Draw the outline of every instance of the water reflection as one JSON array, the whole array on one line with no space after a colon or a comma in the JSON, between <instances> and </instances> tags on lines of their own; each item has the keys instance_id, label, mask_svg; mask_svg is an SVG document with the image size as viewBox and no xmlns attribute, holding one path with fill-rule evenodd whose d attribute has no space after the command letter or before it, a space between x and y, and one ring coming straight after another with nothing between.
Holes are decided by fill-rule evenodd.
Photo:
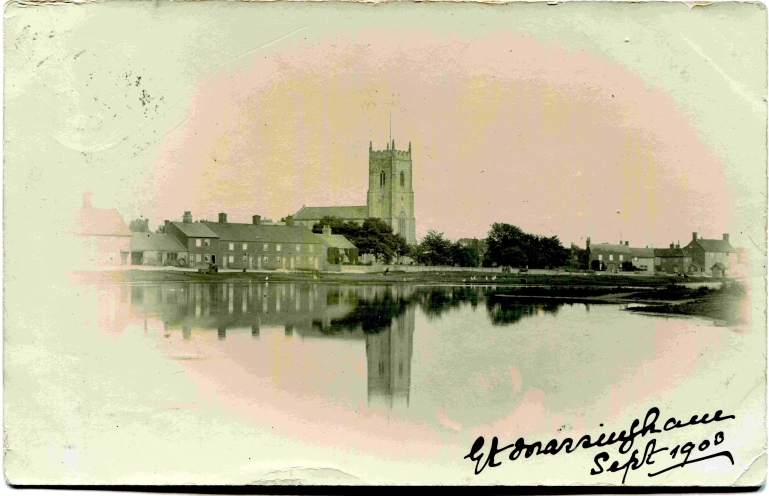
<instances>
[{"instance_id":1,"label":"water reflection","mask_svg":"<svg viewBox=\"0 0 769 496\"><path fill-rule=\"evenodd\" d=\"M302 339L339 339L365 342L368 403L377 402L392 406L397 403L408 405L411 388L411 369L417 308L430 320L440 319L445 313L465 307L475 310L484 306L492 325L511 325L527 317L556 313L560 305L532 303L496 296L495 287L424 287L403 285L379 286L347 286L304 283L285 283L271 284L253 283L179 283L130 286L130 312L135 316L141 314L146 331L148 317L158 318L162 323L166 337L180 330L183 341L190 341L195 333L216 331L217 340L227 340L228 333L250 331L252 340L259 340L263 329L281 328L287 338L296 336ZM125 303L129 290L125 285L119 287L120 301Z\"/></svg>"}]
</instances>

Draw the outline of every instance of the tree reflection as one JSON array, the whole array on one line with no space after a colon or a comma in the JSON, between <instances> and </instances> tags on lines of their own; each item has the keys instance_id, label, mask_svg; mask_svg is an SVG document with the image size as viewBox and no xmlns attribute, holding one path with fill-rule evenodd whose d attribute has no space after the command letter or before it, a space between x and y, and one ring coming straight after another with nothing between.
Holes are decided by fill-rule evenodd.
<instances>
[{"instance_id":1,"label":"tree reflection","mask_svg":"<svg viewBox=\"0 0 769 496\"><path fill-rule=\"evenodd\" d=\"M497 325L508 325L513 324L526 317L530 317L547 314L556 315L562 303L526 303L519 300L492 295L486 298L486 307L492 324Z\"/></svg>"}]
</instances>

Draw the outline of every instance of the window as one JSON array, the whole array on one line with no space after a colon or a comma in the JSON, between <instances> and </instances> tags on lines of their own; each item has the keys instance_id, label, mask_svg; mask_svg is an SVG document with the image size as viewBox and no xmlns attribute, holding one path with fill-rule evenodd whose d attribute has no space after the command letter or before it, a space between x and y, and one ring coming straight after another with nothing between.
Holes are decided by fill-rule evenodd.
<instances>
[{"instance_id":1,"label":"window","mask_svg":"<svg viewBox=\"0 0 769 496\"><path fill-rule=\"evenodd\" d=\"M234 249L234 243L229 243L229 249L230 251L234 251L235 247Z\"/></svg>"},{"instance_id":2,"label":"window","mask_svg":"<svg viewBox=\"0 0 769 496\"><path fill-rule=\"evenodd\" d=\"M386 183L386 176L384 171L383 170L380 174L380 187L384 187Z\"/></svg>"},{"instance_id":3,"label":"window","mask_svg":"<svg viewBox=\"0 0 769 496\"><path fill-rule=\"evenodd\" d=\"M204 239L204 246L208 247L209 245L210 247L210 239Z\"/></svg>"},{"instance_id":4,"label":"window","mask_svg":"<svg viewBox=\"0 0 769 496\"><path fill-rule=\"evenodd\" d=\"M297 256L296 259L296 263L299 264L301 263L301 257Z\"/></svg>"},{"instance_id":5,"label":"window","mask_svg":"<svg viewBox=\"0 0 769 496\"><path fill-rule=\"evenodd\" d=\"M309 251L312 252L314 251L314 245L309 245Z\"/></svg>"},{"instance_id":6,"label":"window","mask_svg":"<svg viewBox=\"0 0 769 496\"><path fill-rule=\"evenodd\" d=\"M264 264L267 264L268 262L268 257L266 256L264 256L262 260Z\"/></svg>"},{"instance_id":7,"label":"window","mask_svg":"<svg viewBox=\"0 0 769 496\"><path fill-rule=\"evenodd\" d=\"M234 257L235 256L231 255L229 257L229 263L234 263Z\"/></svg>"},{"instance_id":8,"label":"window","mask_svg":"<svg viewBox=\"0 0 769 496\"><path fill-rule=\"evenodd\" d=\"M268 251L268 244L263 244L263 251Z\"/></svg>"},{"instance_id":9,"label":"window","mask_svg":"<svg viewBox=\"0 0 769 496\"><path fill-rule=\"evenodd\" d=\"M276 251L280 252L281 250L281 246L282 245L278 244L276 246Z\"/></svg>"},{"instance_id":10,"label":"window","mask_svg":"<svg viewBox=\"0 0 769 496\"><path fill-rule=\"evenodd\" d=\"M623 255L619 255L619 261L623 261Z\"/></svg>"},{"instance_id":11,"label":"window","mask_svg":"<svg viewBox=\"0 0 769 496\"><path fill-rule=\"evenodd\" d=\"M196 262L200 262L202 261L202 257L201 254L196 254Z\"/></svg>"},{"instance_id":12,"label":"window","mask_svg":"<svg viewBox=\"0 0 769 496\"><path fill-rule=\"evenodd\" d=\"M276 263L280 264L282 261L280 256L276 257Z\"/></svg>"},{"instance_id":13,"label":"window","mask_svg":"<svg viewBox=\"0 0 769 496\"><path fill-rule=\"evenodd\" d=\"M613 261L613 254L610 254L609 256L609 260L612 261Z\"/></svg>"},{"instance_id":14,"label":"window","mask_svg":"<svg viewBox=\"0 0 769 496\"><path fill-rule=\"evenodd\" d=\"M204 257L204 261L207 262L211 261L210 260L210 257L207 253Z\"/></svg>"},{"instance_id":15,"label":"window","mask_svg":"<svg viewBox=\"0 0 769 496\"><path fill-rule=\"evenodd\" d=\"M198 238L199 239L195 239L195 246L197 247L201 247L202 245L202 240Z\"/></svg>"},{"instance_id":16,"label":"window","mask_svg":"<svg viewBox=\"0 0 769 496\"><path fill-rule=\"evenodd\" d=\"M243 255L242 260L243 263L246 264L248 263L248 257L247 255Z\"/></svg>"},{"instance_id":17,"label":"window","mask_svg":"<svg viewBox=\"0 0 769 496\"><path fill-rule=\"evenodd\" d=\"M243 243L242 246L242 248L244 251L248 249L248 245L247 243Z\"/></svg>"},{"instance_id":18,"label":"window","mask_svg":"<svg viewBox=\"0 0 769 496\"><path fill-rule=\"evenodd\" d=\"M400 174L400 186L403 187L405 186L405 175L403 171L401 171Z\"/></svg>"},{"instance_id":19,"label":"window","mask_svg":"<svg viewBox=\"0 0 769 496\"><path fill-rule=\"evenodd\" d=\"M602 255L599 254L598 256L598 260L601 261L602 261Z\"/></svg>"},{"instance_id":20,"label":"window","mask_svg":"<svg viewBox=\"0 0 769 496\"><path fill-rule=\"evenodd\" d=\"M297 244L296 247L296 251L299 252L301 251L301 245Z\"/></svg>"}]
</instances>

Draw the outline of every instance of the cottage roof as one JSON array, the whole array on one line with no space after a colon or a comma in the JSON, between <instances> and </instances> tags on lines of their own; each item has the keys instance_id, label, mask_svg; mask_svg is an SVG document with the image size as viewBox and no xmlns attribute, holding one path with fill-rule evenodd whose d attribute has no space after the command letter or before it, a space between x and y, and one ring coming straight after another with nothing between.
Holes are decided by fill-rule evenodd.
<instances>
[{"instance_id":1,"label":"cottage roof","mask_svg":"<svg viewBox=\"0 0 769 496\"><path fill-rule=\"evenodd\" d=\"M725 270L726 270L726 268L722 263L718 262L713 265L712 269Z\"/></svg>"},{"instance_id":2,"label":"cottage roof","mask_svg":"<svg viewBox=\"0 0 769 496\"><path fill-rule=\"evenodd\" d=\"M684 253L683 249L679 248L654 248L653 251L655 257L665 258L669 258L684 257Z\"/></svg>"},{"instance_id":3,"label":"cottage roof","mask_svg":"<svg viewBox=\"0 0 769 496\"><path fill-rule=\"evenodd\" d=\"M698 238L697 240L693 240L692 243L698 243L702 247L705 252L722 253L730 253L735 252L735 249L731 246L729 242L721 239L706 239Z\"/></svg>"},{"instance_id":4,"label":"cottage roof","mask_svg":"<svg viewBox=\"0 0 769 496\"><path fill-rule=\"evenodd\" d=\"M80 210L76 215L71 228L72 232L76 234L93 235L126 236L131 236L132 233L116 209L104 209L88 207Z\"/></svg>"},{"instance_id":5,"label":"cottage roof","mask_svg":"<svg viewBox=\"0 0 769 496\"><path fill-rule=\"evenodd\" d=\"M590 251L598 253L615 253L630 254L630 248L622 243L622 245L616 244L600 243L602 244L590 244Z\"/></svg>"},{"instance_id":6,"label":"cottage roof","mask_svg":"<svg viewBox=\"0 0 769 496\"><path fill-rule=\"evenodd\" d=\"M163 234L142 232L140 233L134 233L131 239L131 251L157 251L180 252L187 251L185 247L173 236L169 234Z\"/></svg>"},{"instance_id":7,"label":"cottage roof","mask_svg":"<svg viewBox=\"0 0 769 496\"><path fill-rule=\"evenodd\" d=\"M352 243L345 237L342 235L324 234L320 235L324 242L328 247L332 247L340 249L353 249L357 247Z\"/></svg>"},{"instance_id":8,"label":"cottage roof","mask_svg":"<svg viewBox=\"0 0 769 496\"><path fill-rule=\"evenodd\" d=\"M194 223L172 222L172 224L188 237L201 238L217 238L218 236L215 232L208 228L206 224L198 222Z\"/></svg>"},{"instance_id":9,"label":"cottage roof","mask_svg":"<svg viewBox=\"0 0 769 496\"><path fill-rule=\"evenodd\" d=\"M310 244L322 244L323 241L319 235L315 234L305 226L265 225L246 224L228 223L224 224L209 222L203 223L218 236L221 241L239 241L246 242L250 241L267 242L301 243Z\"/></svg>"},{"instance_id":10,"label":"cottage roof","mask_svg":"<svg viewBox=\"0 0 769 496\"><path fill-rule=\"evenodd\" d=\"M346 220L363 220L369 217L368 210L368 206L339 206L317 207L309 207L303 206L294 216L294 220L318 220L328 216Z\"/></svg>"},{"instance_id":11,"label":"cottage roof","mask_svg":"<svg viewBox=\"0 0 769 496\"><path fill-rule=\"evenodd\" d=\"M653 248L635 248L631 247L630 252L632 256L640 258L654 258L655 254Z\"/></svg>"}]
</instances>

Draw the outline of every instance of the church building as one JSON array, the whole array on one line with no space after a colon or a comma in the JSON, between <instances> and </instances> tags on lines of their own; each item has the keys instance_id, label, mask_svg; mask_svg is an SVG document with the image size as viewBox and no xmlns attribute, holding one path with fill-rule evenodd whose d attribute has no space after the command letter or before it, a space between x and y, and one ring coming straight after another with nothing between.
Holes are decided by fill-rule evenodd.
<instances>
[{"instance_id":1,"label":"church building","mask_svg":"<svg viewBox=\"0 0 769 496\"><path fill-rule=\"evenodd\" d=\"M394 140L383 150L374 150L371 141L369 151L369 182L366 206L352 206L302 207L293 217L294 223L311 228L326 216L331 216L347 221L352 221L362 224L365 219L370 217L379 218L391 225L394 233L401 234L409 244L416 244L416 222L414 214L414 195L412 183L412 166L411 143L407 150L396 150Z\"/></svg>"}]
</instances>

